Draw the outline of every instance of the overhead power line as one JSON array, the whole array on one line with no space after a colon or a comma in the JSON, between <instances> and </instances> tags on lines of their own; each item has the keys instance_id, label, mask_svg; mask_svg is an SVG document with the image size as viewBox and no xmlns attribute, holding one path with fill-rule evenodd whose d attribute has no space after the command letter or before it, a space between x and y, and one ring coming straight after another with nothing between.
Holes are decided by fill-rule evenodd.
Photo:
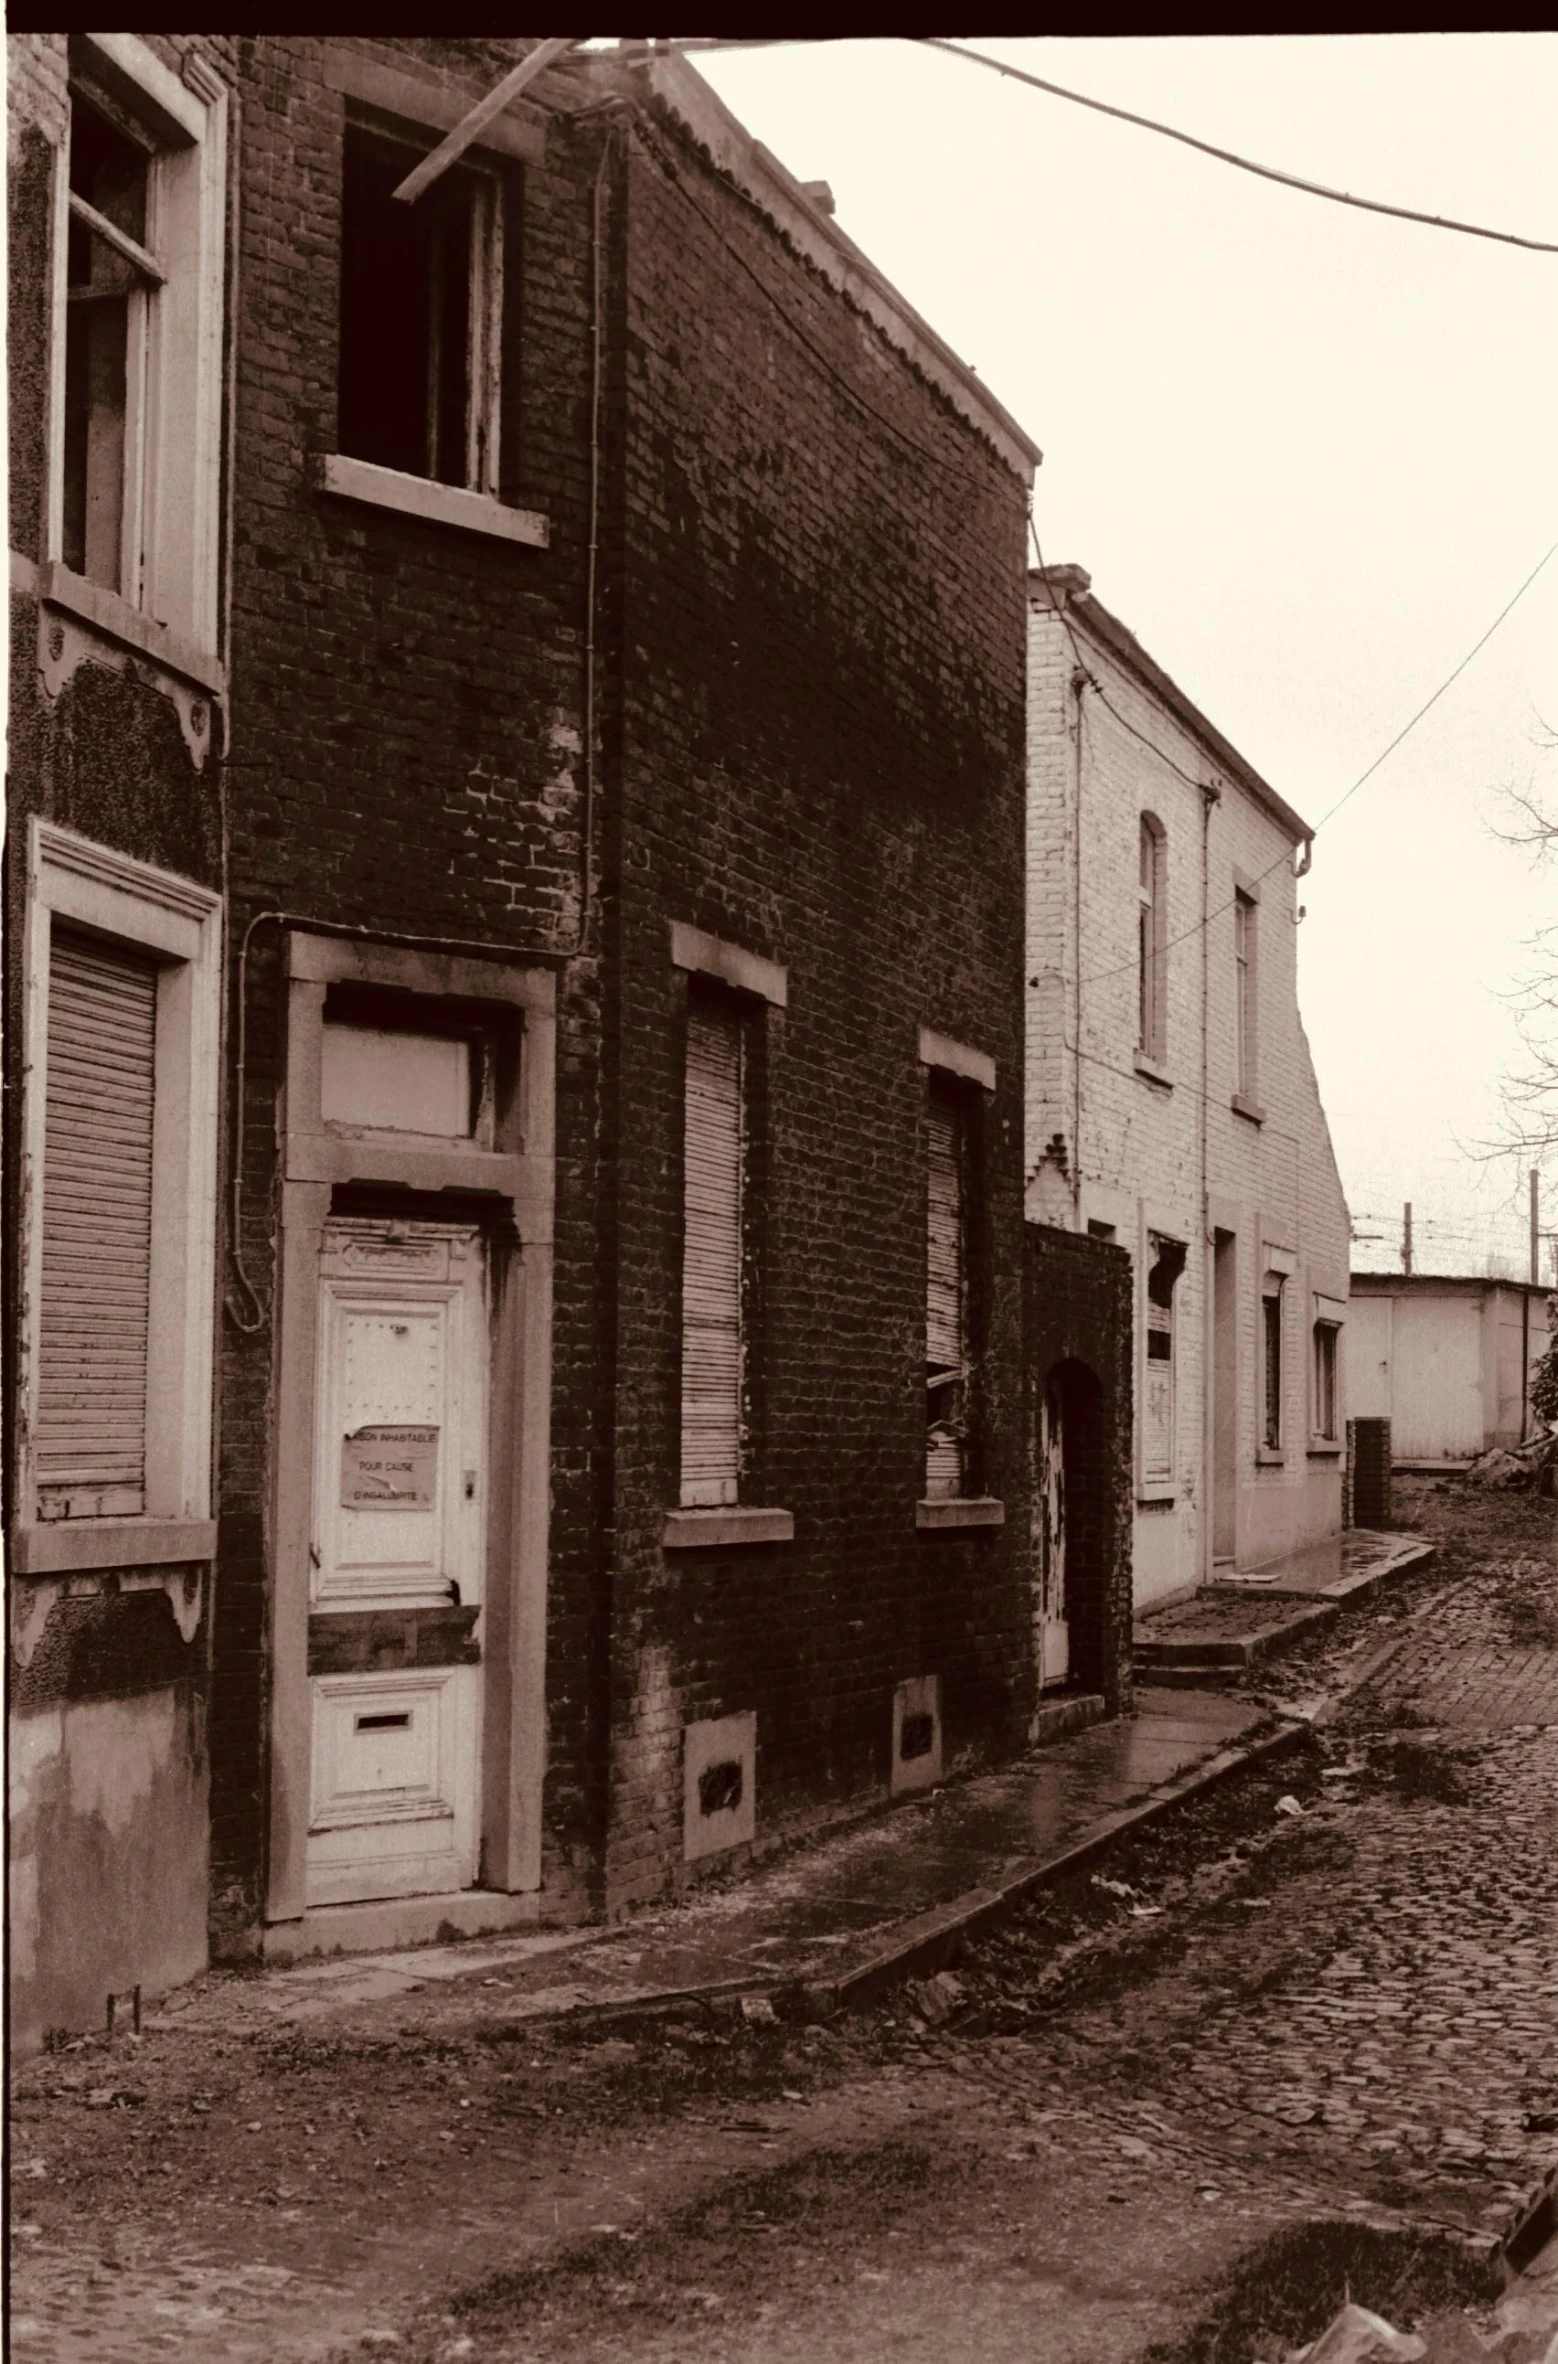
<instances>
[{"instance_id":1,"label":"overhead power line","mask_svg":"<svg viewBox=\"0 0 1558 2364\"><path fill-rule=\"evenodd\" d=\"M1550 547L1470 649L1372 762L1322 815L1310 836L1317 834L1367 782L1433 708L1503 624L1511 612L1558 553L1557 542ZM1189 777L1174 759L1126 719L1108 698L1083 656L1067 607L1059 609L1079 675L1084 675L1112 716L1182 778ZM1191 940L1234 906L1231 898L1167 942L1165 952ZM1083 984L1100 982L1136 967L1134 958L1084 979ZM1257 875L1257 884L1291 862L1290 848ZM1046 571L1036 523L1030 515L1030 534L1040 572Z\"/></svg>"},{"instance_id":2,"label":"overhead power line","mask_svg":"<svg viewBox=\"0 0 1558 2364\"><path fill-rule=\"evenodd\" d=\"M1164 123L1047 80L987 54L939 37L917 36L919 44L956 56L1075 104L1156 133L1258 177L1342 205L1445 230L1484 238L1539 252L1558 253L1558 244L1348 193L1271 167Z\"/></svg>"},{"instance_id":3,"label":"overhead power line","mask_svg":"<svg viewBox=\"0 0 1558 2364\"><path fill-rule=\"evenodd\" d=\"M916 44L945 52L1082 107L1153 132L1255 176L1348 207L1539 252L1558 253L1558 243L1354 195L1259 162L1170 125L1061 85L994 57L940 37L915 36ZM784 46L820 46L824 43L799 37L735 38L704 37L655 41L629 63L664 53L691 54Z\"/></svg>"}]
</instances>

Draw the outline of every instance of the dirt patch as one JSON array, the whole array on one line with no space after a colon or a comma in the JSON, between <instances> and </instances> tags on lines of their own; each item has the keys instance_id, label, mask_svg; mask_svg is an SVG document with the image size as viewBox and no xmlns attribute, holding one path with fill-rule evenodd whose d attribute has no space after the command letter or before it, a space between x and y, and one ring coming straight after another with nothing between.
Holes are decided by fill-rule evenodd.
<instances>
[{"instance_id":1,"label":"dirt patch","mask_svg":"<svg viewBox=\"0 0 1558 2364\"><path fill-rule=\"evenodd\" d=\"M1440 2234L1377 2230L1360 2224L1320 2220L1286 2228L1262 2242L1232 2267L1199 2320L1180 2338L1148 2347L1141 2364L1249 2364L1314 2339L1348 2299L1371 2310L1404 2329L1447 2307L1488 2305L1500 2295L1501 2278L1495 2265Z\"/></svg>"},{"instance_id":2,"label":"dirt patch","mask_svg":"<svg viewBox=\"0 0 1558 2364\"><path fill-rule=\"evenodd\" d=\"M1558 1571L1536 1559L1521 1559L1511 1567L1499 1591L1499 1609L1509 1640L1518 1646L1530 1648L1558 1648Z\"/></svg>"},{"instance_id":3,"label":"dirt patch","mask_svg":"<svg viewBox=\"0 0 1558 2364\"><path fill-rule=\"evenodd\" d=\"M977 2150L896 2140L860 2147L822 2146L780 2166L738 2174L657 2223L652 2240L612 2226L534 2269L494 2274L455 2298L450 2309L463 2328L488 2333L522 2325L526 2345L554 2359L597 2346L603 2334L673 2328L717 2313L731 2329L759 2303L810 2290L838 2253L855 2251L866 2228L875 2239L937 2199L951 2174L964 2186L985 2164ZM411 2358L436 2355L445 2335L431 2328Z\"/></svg>"},{"instance_id":4,"label":"dirt patch","mask_svg":"<svg viewBox=\"0 0 1558 2364\"><path fill-rule=\"evenodd\" d=\"M1402 1798L1454 1807L1466 1803L1471 1795L1469 1772L1481 1752L1475 1744L1449 1742L1436 1735L1418 1736L1412 1732L1395 1731L1368 1742L1366 1779L1378 1787L1389 1789Z\"/></svg>"}]
</instances>

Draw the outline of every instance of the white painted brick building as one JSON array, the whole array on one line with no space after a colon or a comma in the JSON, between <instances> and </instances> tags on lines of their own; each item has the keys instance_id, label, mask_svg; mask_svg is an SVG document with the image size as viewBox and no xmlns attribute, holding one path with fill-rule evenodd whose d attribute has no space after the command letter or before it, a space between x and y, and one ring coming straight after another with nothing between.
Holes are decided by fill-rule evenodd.
<instances>
[{"instance_id":1,"label":"white painted brick building","mask_svg":"<svg viewBox=\"0 0 1558 2364\"><path fill-rule=\"evenodd\" d=\"M1033 1221L1108 1234L1131 1252L1135 1273L1135 1587L1138 1606L1186 1593L1221 1565L1256 1567L1341 1526L1349 1219L1296 999L1296 879L1307 865L1310 831L1092 595L1083 569L1061 565L1030 576L1026 1208Z\"/></svg>"}]
</instances>

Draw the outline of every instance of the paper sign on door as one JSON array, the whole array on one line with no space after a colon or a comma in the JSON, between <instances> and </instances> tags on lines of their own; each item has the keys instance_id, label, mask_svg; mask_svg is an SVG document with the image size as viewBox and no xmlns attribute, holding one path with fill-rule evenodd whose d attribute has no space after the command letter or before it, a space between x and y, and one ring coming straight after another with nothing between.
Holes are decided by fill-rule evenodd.
<instances>
[{"instance_id":1,"label":"paper sign on door","mask_svg":"<svg viewBox=\"0 0 1558 2364\"><path fill-rule=\"evenodd\" d=\"M435 1506L439 1430L436 1426L368 1425L342 1439L341 1506L356 1510L427 1511Z\"/></svg>"}]
</instances>

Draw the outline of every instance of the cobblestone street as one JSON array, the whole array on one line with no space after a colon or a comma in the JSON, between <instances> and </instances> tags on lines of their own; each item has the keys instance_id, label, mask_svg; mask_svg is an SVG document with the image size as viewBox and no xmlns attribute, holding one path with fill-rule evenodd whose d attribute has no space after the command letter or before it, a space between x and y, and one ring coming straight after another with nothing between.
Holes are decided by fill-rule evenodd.
<instances>
[{"instance_id":1,"label":"cobblestone street","mask_svg":"<svg viewBox=\"0 0 1558 2364\"><path fill-rule=\"evenodd\" d=\"M1168 2359L1219 2278L1260 2239L1321 2222L1497 2236L1558 2154L1558 1589L1548 1504L1421 1487L1397 1510L1440 1542L1437 1565L1258 1679L1297 1699L1373 1667L1304 1752L1250 1774L1128 1841L970 1946L957 1968L820 2029L708 2016L548 2031L419 2021L403 2001L334 2028L146 2041L137 2053L45 2058L20 2079L14 2132L15 2354L65 2360L344 2357L377 2349L414 2359L939 2357L1137 2360L1155 2340Z\"/></svg>"}]
</instances>

